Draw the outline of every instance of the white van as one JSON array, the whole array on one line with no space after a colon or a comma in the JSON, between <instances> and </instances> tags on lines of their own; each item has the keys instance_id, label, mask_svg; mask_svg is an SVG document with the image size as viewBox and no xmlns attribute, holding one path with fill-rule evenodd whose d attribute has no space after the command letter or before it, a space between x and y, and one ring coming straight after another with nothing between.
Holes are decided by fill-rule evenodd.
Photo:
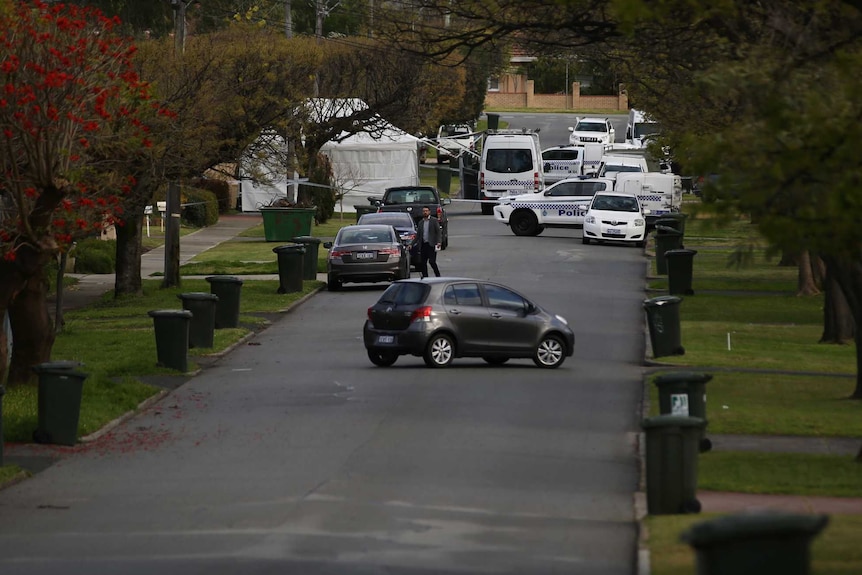
<instances>
[{"instance_id":1,"label":"white van","mask_svg":"<svg viewBox=\"0 0 862 575\"><path fill-rule=\"evenodd\" d=\"M542 160L545 183L550 184L564 179L583 175L584 146L578 146L564 145L547 149L542 151Z\"/></svg>"},{"instance_id":2,"label":"white van","mask_svg":"<svg viewBox=\"0 0 862 575\"><path fill-rule=\"evenodd\" d=\"M682 181L680 176L668 173L650 172L622 172L617 175L614 190L636 195L642 204L648 228L653 228L656 220L666 214L680 211L682 199Z\"/></svg>"},{"instance_id":3,"label":"white van","mask_svg":"<svg viewBox=\"0 0 862 575\"><path fill-rule=\"evenodd\" d=\"M544 177L539 137L537 132L525 130L498 130L488 131L483 144L478 177L479 197L483 214L489 215L493 214L493 202L502 197L540 191L544 189Z\"/></svg>"},{"instance_id":4,"label":"white van","mask_svg":"<svg viewBox=\"0 0 862 575\"><path fill-rule=\"evenodd\" d=\"M602 157L601 165L598 173L598 177L615 179L618 173L635 172L648 172L648 166L645 157L641 155L621 155L606 155Z\"/></svg>"},{"instance_id":5,"label":"white van","mask_svg":"<svg viewBox=\"0 0 862 575\"><path fill-rule=\"evenodd\" d=\"M634 148L645 148L649 137L656 135L660 132L660 124L653 121L641 111L634 109L630 109L626 132L625 142Z\"/></svg>"}]
</instances>

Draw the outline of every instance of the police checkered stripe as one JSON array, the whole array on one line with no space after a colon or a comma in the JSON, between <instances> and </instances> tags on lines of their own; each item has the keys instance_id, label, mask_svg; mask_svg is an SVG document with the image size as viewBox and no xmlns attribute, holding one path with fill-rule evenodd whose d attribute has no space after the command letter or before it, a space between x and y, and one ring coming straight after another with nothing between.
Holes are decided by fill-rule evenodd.
<instances>
[{"instance_id":1,"label":"police checkered stripe","mask_svg":"<svg viewBox=\"0 0 862 575\"><path fill-rule=\"evenodd\" d=\"M556 203L522 202L513 202L511 205L513 209L520 208L547 210L549 209L553 210L557 209L572 210L580 210L585 208L587 204L568 204Z\"/></svg>"},{"instance_id":2,"label":"police checkered stripe","mask_svg":"<svg viewBox=\"0 0 862 575\"><path fill-rule=\"evenodd\" d=\"M639 195L638 197L641 201L658 202L662 201L664 196L660 195Z\"/></svg>"},{"instance_id":3,"label":"police checkered stripe","mask_svg":"<svg viewBox=\"0 0 862 575\"><path fill-rule=\"evenodd\" d=\"M509 180L503 181L485 180L485 186L488 187L497 186L511 188L522 188L529 189L534 186L534 182L532 179L527 181L515 181Z\"/></svg>"},{"instance_id":4,"label":"police checkered stripe","mask_svg":"<svg viewBox=\"0 0 862 575\"><path fill-rule=\"evenodd\" d=\"M583 163L586 165L597 165L601 163L601 161L599 160L587 160Z\"/></svg>"}]
</instances>

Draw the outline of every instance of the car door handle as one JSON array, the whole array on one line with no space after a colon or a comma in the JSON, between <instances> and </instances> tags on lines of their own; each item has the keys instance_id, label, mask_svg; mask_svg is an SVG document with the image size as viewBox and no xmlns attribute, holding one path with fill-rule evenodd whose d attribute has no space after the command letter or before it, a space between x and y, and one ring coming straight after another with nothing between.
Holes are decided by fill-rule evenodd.
<instances>
[{"instance_id":1,"label":"car door handle","mask_svg":"<svg viewBox=\"0 0 862 575\"><path fill-rule=\"evenodd\" d=\"M454 315L460 315L462 312L458 309L450 309L449 312L450 313Z\"/></svg>"},{"instance_id":2,"label":"car door handle","mask_svg":"<svg viewBox=\"0 0 862 575\"><path fill-rule=\"evenodd\" d=\"M490 315L493 318L498 319L502 317L502 316L503 315L498 312L491 312Z\"/></svg>"}]
</instances>

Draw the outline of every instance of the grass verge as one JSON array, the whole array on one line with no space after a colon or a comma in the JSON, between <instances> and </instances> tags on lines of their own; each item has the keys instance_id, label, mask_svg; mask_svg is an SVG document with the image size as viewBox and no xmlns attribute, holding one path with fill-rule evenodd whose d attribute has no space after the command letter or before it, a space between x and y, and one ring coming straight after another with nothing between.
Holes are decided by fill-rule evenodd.
<instances>
[{"instance_id":1,"label":"grass verge","mask_svg":"<svg viewBox=\"0 0 862 575\"><path fill-rule=\"evenodd\" d=\"M204 279L186 279L179 288L161 289L159 280L146 280L143 286L143 296L114 299L110 292L96 305L66 313L64 331L56 337L51 359L82 362L81 371L89 375L84 382L78 434L83 436L92 433L114 419L135 408L143 401L159 392L159 388L144 383L142 377L155 375L170 376L180 375L176 371L158 366L155 339L148 311L156 309L182 309L179 294L189 292L209 292L209 285ZM206 356L225 350L253 331L266 324L265 315L284 310L303 297L323 286L323 282L305 281L302 293L277 294L278 281L247 281L242 285L240 309L240 328L216 330L213 348L189 350L189 370L195 370ZM10 387L3 399L3 419L5 440L12 442L29 442L38 424L37 388L33 387Z\"/></svg>"}]
</instances>

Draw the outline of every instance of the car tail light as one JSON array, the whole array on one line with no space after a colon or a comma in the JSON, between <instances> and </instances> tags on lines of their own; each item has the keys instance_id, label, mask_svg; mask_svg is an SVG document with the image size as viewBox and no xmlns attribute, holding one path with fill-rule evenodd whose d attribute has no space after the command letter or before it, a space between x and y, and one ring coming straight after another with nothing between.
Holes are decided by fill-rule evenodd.
<instances>
[{"instance_id":1,"label":"car tail light","mask_svg":"<svg viewBox=\"0 0 862 575\"><path fill-rule=\"evenodd\" d=\"M443 212L443 210L441 206L438 206L437 209L437 217L438 221L442 222Z\"/></svg>"},{"instance_id":2,"label":"car tail light","mask_svg":"<svg viewBox=\"0 0 862 575\"><path fill-rule=\"evenodd\" d=\"M480 172L479 174L478 185L480 189L484 189L484 172Z\"/></svg>"},{"instance_id":3,"label":"car tail light","mask_svg":"<svg viewBox=\"0 0 862 575\"><path fill-rule=\"evenodd\" d=\"M368 309L367 307L367 318L369 321L373 321L372 320L373 307L369 307Z\"/></svg>"},{"instance_id":4,"label":"car tail light","mask_svg":"<svg viewBox=\"0 0 862 575\"><path fill-rule=\"evenodd\" d=\"M334 249L330 251L330 258L337 257L342 257L351 253L350 250L340 249Z\"/></svg>"},{"instance_id":5,"label":"car tail light","mask_svg":"<svg viewBox=\"0 0 862 575\"><path fill-rule=\"evenodd\" d=\"M411 315L410 322L411 323L419 321L430 321L430 318L432 310L432 306L422 306L413 311Z\"/></svg>"},{"instance_id":6,"label":"car tail light","mask_svg":"<svg viewBox=\"0 0 862 575\"><path fill-rule=\"evenodd\" d=\"M534 190L538 191L539 189L539 174L538 172L534 172Z\"/></svg>"},{"instance_id":7,"label":"car tail light","mask_svg":"<svg viewBox=\"0 0 862 575\"><path fill-rule=\"evenodd\" d=\"M396 255L400 254L400 250L397 248L386 248L378 250L378 254Z\"/></svg>"}]
</instances>

